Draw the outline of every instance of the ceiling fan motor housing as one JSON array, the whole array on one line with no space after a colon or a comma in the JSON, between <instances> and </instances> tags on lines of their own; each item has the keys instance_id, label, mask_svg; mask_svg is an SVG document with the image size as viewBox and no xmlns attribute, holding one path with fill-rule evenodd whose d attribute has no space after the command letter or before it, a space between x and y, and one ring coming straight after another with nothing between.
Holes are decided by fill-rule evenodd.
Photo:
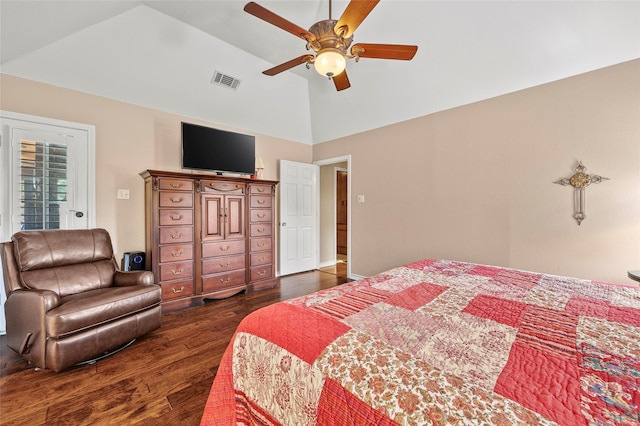
<instances>
[{"instance_id":1,"label":"ceiling fan motor housing","mask_svg":"<svg viewBox=\"0 0 640 426\"><path fill-rule=\"evenodd\" d=\"M338 35L334 30L337 20L324 20L316 23L309 28L309 32L315 35L316 39L308 43L308 48L310 48L316 52L326 48L332 48L340 50L346 55L347 50L353 41L353 37L346 38L346 39Z\"/></svg>"}]
</instances>

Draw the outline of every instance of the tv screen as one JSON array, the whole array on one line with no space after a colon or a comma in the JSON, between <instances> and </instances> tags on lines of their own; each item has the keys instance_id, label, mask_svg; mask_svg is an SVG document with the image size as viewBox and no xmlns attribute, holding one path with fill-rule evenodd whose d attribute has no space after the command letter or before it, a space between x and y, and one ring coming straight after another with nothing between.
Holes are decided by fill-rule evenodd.
<instances>
[{"instance_id":1,"label":"tv screen","mask_svg":"<svg viewBox=\"0 0 640 426\"><path fill-rule=\"evenodd\" d=\"M246 174L255 174L255 137L251 136L188 123L182 122L182 168L187 169L207 170L219 172L228 172Z\"/></svg>"}]
</instances>

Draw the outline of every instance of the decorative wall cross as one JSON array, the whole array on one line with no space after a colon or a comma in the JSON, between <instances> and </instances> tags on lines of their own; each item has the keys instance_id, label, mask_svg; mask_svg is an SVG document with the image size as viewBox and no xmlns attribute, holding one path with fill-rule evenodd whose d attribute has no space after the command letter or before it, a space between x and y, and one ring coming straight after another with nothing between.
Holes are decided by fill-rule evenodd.
<instances>
[{"instance_id":1,"label":"decorative wall cross","mask_svg":"<svg viewBox=\"0 0 640 426\"><path fill-rule=\"evenodd\" d=\"M599 183L605 180L610 180L608 178L593 174L591 175L585 173L586 169L581 160L575 170L577 172L568 178L563 178L553 182L564 186L569 185L574 186L574 212L573 216L578 223L579 226L586 217L585 210L585 188L593 183Z\"/></svg>"}]
</instances>

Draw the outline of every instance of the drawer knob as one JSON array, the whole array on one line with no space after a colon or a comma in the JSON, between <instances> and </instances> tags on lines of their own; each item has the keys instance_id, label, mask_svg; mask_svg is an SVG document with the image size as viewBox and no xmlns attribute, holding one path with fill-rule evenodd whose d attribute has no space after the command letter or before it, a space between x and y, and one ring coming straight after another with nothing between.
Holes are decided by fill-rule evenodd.
<instances>
[{"instance_id":1,"label":"drawer knob","mask_svg":"<svg viewBox=\"0 0 640 426\"><path fill-rule=\"evenodd\" d=\"M180 250L176 251L172 251L171 254L172 257L178 257L182 255L183 254L183 250Z\"/></svg>"},{"instance_id":2,"label":"drawer knob","mask_svg":"<svg viewBox=\"0 0 640 426\"><path fill-rule=\"evenodd\" d=\"M261 233L265 232L265 228L259 228L258 227L257 232Z\"/></svg>"},{"instance_id":3,"label":"drawer knob","mask_svg":"<svg viewBox=\"0 0 640 426\"><path fill-rule=\"evenodd\" d=\"M257 188L256 188L258 192L264 193L265 191L265 189L260 187L259 187Z\"/></svg>"},{"instance_id":4,"label":"drawer knob","mask_svg":"<svg viewBox=\"0 0 640 426\"><path fill-rule=\"evenodd\" d=\"M226 246L224 247L220 246L220 251L228 251L230 247L231 246Z\"/></svg>"},{"instance_id":5,"label":"drawer knob","mask_svg":"<svg viewBox=\"0 0 640 426\"><path fill-rule=\"evenodd\" d=\"M179 203L183 201L183 198L181 197L176 197L178 198L172 197L171 196L170 201L174 203Z\"/></svg>"},{"instance_id":6,"label":"drawer knob","mask_svg":"<svg viewBox=\"0 0 640 426\"><path fill-rule=\"evenodd\" d=\"M230 282L231 278L222 279L221 277L220 282L222 284L226 284Z\"/></svg>"},{"instance_id":7,"label":"drawer knob","mask_svg":"<svg viewBox=\"0 0 640 426\"><path fill-rule=\"evenodd\" d=\"M181 183L175 183L171 182L170 185L172 188L177 189L182 187L184 185Z\"/></svg>"},{"instance_id":8,"label":"drawer knob","mask_svg":"<svg viewBox=\"0 0 640 426\"><path fill-rule=\"evenodd\" d=\"M263 204L267 201L265 200L259 199L258 198L257 203L262 205Z\"/></svg>"},{"instance_id":9,"label":"drawer knob","mask_svg":"<svg viewBox=\"0 0 640 426\"><path fill-rule=\"evenodd\" d=\"M170 237L173 239L177 239L181 238L182 234L183 233L180 232L176 233L170 233Z\"/></svg>"},{"instance_id":10,"label":"drawer knob","mask_svg":"<svg viewBox=\"0 0 640 426\"><path fill-rule=\"evenodd\" d=\"M170 218L173 220L180 220L184 217L181 213L180 215L170 215Z\"/></svg>"},{"instance_id":11,"label":"drawer knob","mask_svg":"<svg viewBox=\"0 0 640 426\"><path fill-rule=\"evenodd\" d=\"M266 217L266 214L262 213L264 214L257 214L257 217L261 219Z\"/></svg>"},{"instance_id":12,"label":"drawer knob","mask_svg":"<svg viewBox=\"0 0 640 426\"><path fill-rule=\"evenodd\" d=\"M266 258L264 257L259 257L257 260L260 262L262 262L266 260Z\"/></svg>"},{"instance_id":13,"label":"drawer knob","mask_svg":"<svg viewBox=\"0 0 640 426\"><path fill-rule=\"evenodd\" d=\"M258 274L259 276L263 276L267 274L265 273L268 271L264 270L263 271L259 271Z\"/></svg>"},{"instance_id":14,"label":"drawer knob","mask_svg":"<svg viewBox=\"0 0 640 426\"><path fill-rule=\"evenodd\" d=\"M175 275L181 275L183 273L184 269L180 268L182 269L176 270L171 270L172 274Z\"/></svg>"},{"instance_id":15,"label":"drawer knob","mask_svg":"<svg viewBox=\"0 0 640 426\"><path fill-rule=\"evenodd\" d=\"M181 286L179 290L178 290L175 288L171 288L171 290L174 294L181 293L184 291L184 286Z\"/></svg>"},{"instance_id":16,"label":"drawer knob","mask_svg":"<svg viewBox=\"0 0 640 426\"><path fill-rule=\"evenodd\" d=\"M229 267L231 264L231 262L227 262L226 264L224 263L220 263L219 266L222 267Z\"/></svg>"},{"instance_id":17,"label":"drawer knob","mask_svg":"<svg viewBox=\"0 0 640 426\"><path fill-rule=\"evenodd\" d=\"M265 245L266 244L262 242L258 242L257 245L259 247L264 247Z\"/></svg>"}]
</instances>

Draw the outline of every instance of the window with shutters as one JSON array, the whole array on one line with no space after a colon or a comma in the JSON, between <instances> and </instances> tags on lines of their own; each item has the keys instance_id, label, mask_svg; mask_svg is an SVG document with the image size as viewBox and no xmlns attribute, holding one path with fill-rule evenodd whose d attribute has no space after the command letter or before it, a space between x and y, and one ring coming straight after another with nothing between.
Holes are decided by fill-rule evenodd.
<instances>
[{"instance_id":1,"label":"window with shutters","mask_svg":"<svg viewBox=\"0 0 640 426\"><path fill-rule=\"evenodd\" d=\"M20 228L24 230L45 229L59 229L61 205L67 202L67 146L59 144L33 141L22 139L20 143L20 169L19 173L20 209Z\"/></svg>"}]
</instances>

